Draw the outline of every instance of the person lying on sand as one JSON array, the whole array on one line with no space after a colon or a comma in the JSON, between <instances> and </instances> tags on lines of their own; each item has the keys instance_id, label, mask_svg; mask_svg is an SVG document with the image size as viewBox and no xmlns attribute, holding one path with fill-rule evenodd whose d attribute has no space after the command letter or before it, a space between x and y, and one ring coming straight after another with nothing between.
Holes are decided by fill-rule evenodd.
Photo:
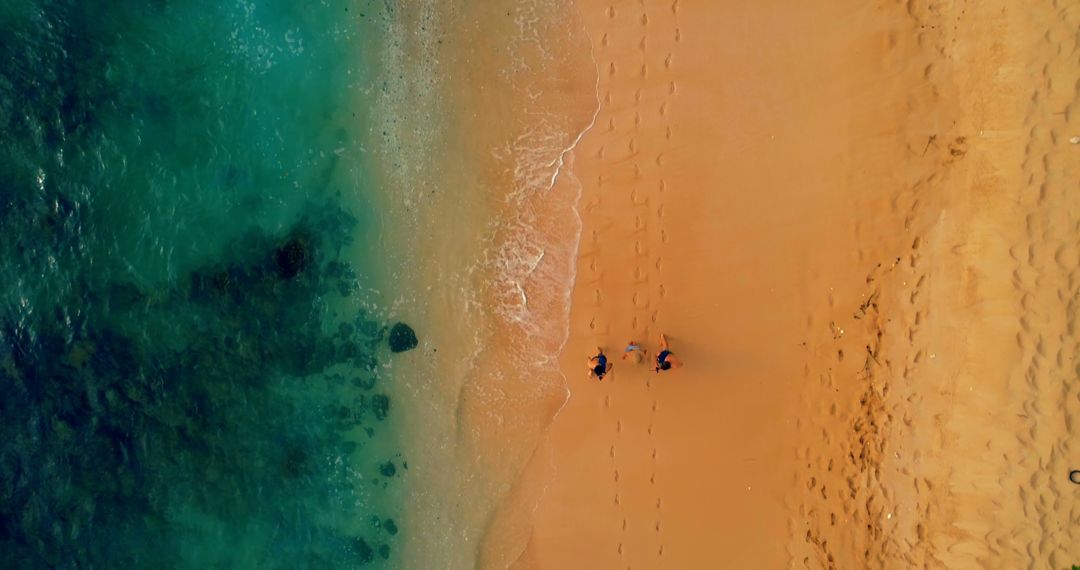
<instances>
[{"instance_id":1,"label":"person lying on sand","mask_svg":"<svg viewBox=\"0 0 1080 570\"><path fill-rule=\"evenodd\" d=\"M587 366L589 370L588 374L591 378L594 374L598 380L602 380L605 374L606 374L613 368L613 364L609 362L602 349L598 346L597 350L598 354L588 359Z\"/></svg>"},{"instance_id":2,"label":"person lying on sand","mask_svg":"<svg viewBox=\"0 0 1080 570\"><path fill-rule=\"evenodd\" d=\"M622 358L624 360L633 355L635 363L641 363L647 354L647 350L643 348L633 340L630 340L624 351Z\"/></svg>"},{"instance_id":3,"label":"person lying on sand","mask_svg":"<svg viewBox=\"0 0 1080 570\"><path fill-rule=\"evenodd\" d=\"M658 355L656 360L657 364L655 368L655 372L659 372L681 367L684 363L674 355L670 350L665 334L661 333L660 338L660 347L661 351Z\"/></svg>"}]
</instances>

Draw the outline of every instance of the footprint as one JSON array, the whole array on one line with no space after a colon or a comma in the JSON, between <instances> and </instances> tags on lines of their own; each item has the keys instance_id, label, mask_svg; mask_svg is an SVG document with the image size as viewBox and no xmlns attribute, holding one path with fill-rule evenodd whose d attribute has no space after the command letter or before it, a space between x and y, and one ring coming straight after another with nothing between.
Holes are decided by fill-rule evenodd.
<instances>
[{"instance_id":1,"label":"footprint","mask_svg":"<svg viewBox=\"0 0 1080 570\"><path fill-rule=\"evenodd\" d=\"M608 17L612 19L616 17L616 13L615 9L613 5L612 5L610 6L609 6L607 11Z\"/></svg>"},{"instance_id":2,"label":"footprint","mask_svg":"<svg viewBox=\"0 0 1080 570\"><path fill-rule=\"evenodd\" d=\"M615 458L616 454L616 450L614 445L611 445L609 449L609 456L613 459Z\"/></svg>"},{"instance_id":3,"label":"footprint","mask_svg":"<svg viewBox=\"0 0 1080 570\"><path fill-rule=\"evenodd\" d=\"M665 286L663 284L659 285L659 294L662 298L666 296L666 290Z\"/></svg>"},{"instance_id":4,"label":"footprint","mask_svg":"<svg viewBox=\"0 0 1080 570\"><path fill-rule=\"evenodd\" d=\"M668 53L664 61L664 66L666 69L670 69L672 65L673 55L672 53Z\"/></svg>"},{"instance_id":5,"label":"footprint","mask_svg":"<svg viewBox=\"0 0 1080 570\"><path fill-rule=\"evenodd\" d=\"M608 73L609 71L609 76L615 76L616 74L616 66L614 62L610 62L609 64Z\"/></svg>"}]
</instances>

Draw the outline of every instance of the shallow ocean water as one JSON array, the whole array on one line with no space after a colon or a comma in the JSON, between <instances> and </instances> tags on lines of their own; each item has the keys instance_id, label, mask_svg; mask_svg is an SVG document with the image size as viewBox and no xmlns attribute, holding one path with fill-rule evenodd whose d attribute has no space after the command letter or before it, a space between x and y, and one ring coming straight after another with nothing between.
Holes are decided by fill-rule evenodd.
<instances>
[{"instance_id":1,"label":"shallow ocean water","mask_svg":"<svg viewBox=\"0 0 1080 570\"><path fill-rule=\"evenodd\" d=\"M391 284L377 282L379 253L366 240L377 220L369 213L377 187L362 157L369 121L362 93L378 83L378 41L390 4L352 0L243 2L77 1L13 0L0 8L0 390L0 568L317 568L395 567L401 512L400 480L409 463L398 451L393 382L384 364L394 358L386 341L391 326L369 292Z\"/></svg>"}]
</instances>

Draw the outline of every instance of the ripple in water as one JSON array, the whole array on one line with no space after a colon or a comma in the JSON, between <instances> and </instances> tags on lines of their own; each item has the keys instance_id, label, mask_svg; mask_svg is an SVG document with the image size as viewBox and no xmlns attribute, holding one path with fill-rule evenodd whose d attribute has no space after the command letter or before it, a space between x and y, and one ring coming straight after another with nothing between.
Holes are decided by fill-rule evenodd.
<instances>
[{"instance_id":1,"label":"ripple in water","mask_svg":"<svg viewBox=\"0 0 1080 570\"><path fill-rule=\"evenodd\" d=\"M393 386L380 364L391 358L390 330L398 348L417 345L413 332L357 307L363 301L375 256L361 240L372 222L363 207L368 177L358 157L364 112L352 93L369 73L359 61L378 30L375 6L359 21L364 2L285 3L44 2L16 0L0 8L0 258L0 545L0 568L276 568L393 567L399 535L399 481L409 466L396 450Z\"/></svg>"}]
</instances>

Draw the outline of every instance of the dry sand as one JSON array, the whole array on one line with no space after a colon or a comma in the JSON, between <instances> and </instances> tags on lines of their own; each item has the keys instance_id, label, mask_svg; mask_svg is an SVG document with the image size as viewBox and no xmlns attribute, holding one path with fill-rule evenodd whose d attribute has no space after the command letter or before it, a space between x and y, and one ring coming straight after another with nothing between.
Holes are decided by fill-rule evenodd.
<instances>
[{"instance_id":1,"label":"dry sand","mask_svg":"<svg viewBox=\"0 0 1080 570\"><path fill-rule=\"evenodd\" d=\"M618 568L1061 568L1080 561L1080 488L1066 479L1080 461L1068 438L1080 406L1076 316L1080 295L1080 145L1071 144L1080 94L1080 10L1063 2L856 2L579 0L600 77L598 119L574 150L560 184L580 183L583 225L563 368L571 393L490 528L482 551L484 567L525 569ZM642 340L653 355L662 330L687 366L662 374L618 358L626 340ZM602 382L586 378L584 362L598 344L614 359L614 372Z\"/></svg>"}]
</instances>

